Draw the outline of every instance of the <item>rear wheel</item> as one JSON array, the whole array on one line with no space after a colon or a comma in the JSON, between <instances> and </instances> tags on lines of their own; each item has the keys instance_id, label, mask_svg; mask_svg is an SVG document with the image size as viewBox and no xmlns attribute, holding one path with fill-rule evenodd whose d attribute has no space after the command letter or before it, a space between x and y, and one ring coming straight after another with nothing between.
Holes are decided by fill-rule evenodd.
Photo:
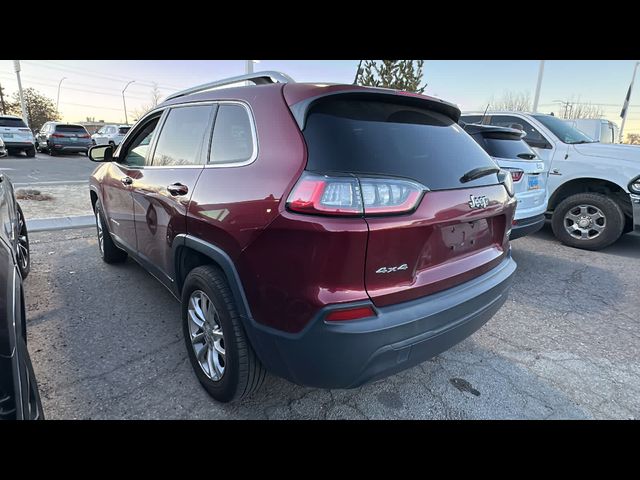
<instances>
[{"instance_id":1,"label":"rear wheel","mask_svg":"<svg viewBox=\"0 0 640 480\"><path fill-rule=\"evenodd\" d=\"M577 248L592 250L597 250L607 247L616 241L622 234L625 223L625 217L619 205L612 199L603 194L593 193L579 193L571 196L562 201L553 212L552 226L555 236L564 244Z\"/></svg>"},{"instance_id":2,"label":"rear wheel","mask_svg":"<svg viewBox=\"0 0 640 480\"><path fill-rule=\"evenodd\" d=\"M247 338L228 284L222 272L214 266L206 265L192 270L186 278L182 294L182 311L183 333L190 362L199 381L214 399L221 402L228 402L244 398L259 388L265 379L266 372L256 355Z\"/></svg>"},{"instance_id":3,"label":"rear wheel","mask_svg":"<svg viewBox=\"0 0 640 480\"><path fill-rule=\"evenodd\" d=\"M36 156L36 151L35 146L25 150L26 156L31 158Z\"/></svg>"},{"instance_id":4,"label":"rear wheel","mask_svg":"<svg viewBox=\"0 0 640 480\"><path fill-rule=\"evenodd\" d=\"M99 200L95 203L94 211L95 215L98 241L98 247L103 261L110 264L116 263L120 263L126 260L127 256L126 252L115 245L108 230L107 223Z\"/></svg>"},{"instance_id":5,"label":"rear wheel","mask_svg":"<svg viewBox=\"0 0 640 480\"><path fill-rule=\"evenodd\" d=\"M57 154L57 153L51 145L48 145L48 146L47 150L50 156L56 156Z\"/></svg>"}]
</instances>

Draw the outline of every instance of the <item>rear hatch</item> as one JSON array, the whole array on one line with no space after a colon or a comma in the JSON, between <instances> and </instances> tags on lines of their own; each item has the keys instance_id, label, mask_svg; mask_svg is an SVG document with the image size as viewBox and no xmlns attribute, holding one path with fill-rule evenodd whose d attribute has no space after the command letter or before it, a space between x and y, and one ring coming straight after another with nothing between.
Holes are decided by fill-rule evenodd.
<instances>
[{"instance_id":1,"label":"rear hatch","mask_svg":"<svg viewBox=\"0 0 640 480\"><path fill-rule=\"evenodd\" d=\"M521 131L514 135L498 131L488 130L472 134L472 136L498 164L502 168L511 172L516 196L518 202L516 214L516 218L525 218L533 210L544 209L547 198L547 176L545 172L544 163L521 137Z\"/></svg>"},{"instance_id":2,"label":"rear hatch","mask_svg":"<svg viewBox=\"0 0 640 480\"><path fill-rule=\"evenodd\" d=\"M515 203L499 180L496 163L455 122L457 116L420 97L391 94L344 93L328 96L311 105L306 115L303 131L308 151L307 173L309 193L316 187L311 183L323 180L329 183L320 194L317 209L329 214L342 215L361 210L369 229L364 277L367 292L376 306L383 306L417 298L454 286L487 272L501 261L508 249L507 226L511 224ZM486 169L495 172L469 181L462 178L475 169ZM309 203L297 202L301 212Z\"/></svg>"},{"instance_id":3,"label":"rear hatch","mask_svg":"<svg viewBox=\"0 0 640 480\"><path fill-rule=\"evenodd\" d=\"M71 146L76 145L83 145L91 142L91 137L82 125L56 125L55 131L52 135L55 144L59 144Z\"/></svg>"},{"instance_id":4,"label":"rear hatch","mask_svg":"<svg viewBox=\"0 0 640 480\"><path fill-rule=\"evenodd\" d=\"M27 126L22 119L9 117L0 117L0 138L2 138L5 144L30 142L33 141L33 136L31 131Z\"/></svg>"}]
</instances>

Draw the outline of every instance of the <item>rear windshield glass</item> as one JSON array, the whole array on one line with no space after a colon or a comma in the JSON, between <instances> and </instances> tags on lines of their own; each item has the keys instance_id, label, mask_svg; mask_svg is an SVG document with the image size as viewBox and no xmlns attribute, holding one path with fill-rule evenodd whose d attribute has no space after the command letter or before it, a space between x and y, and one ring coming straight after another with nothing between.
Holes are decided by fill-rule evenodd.
<instances>
[{"instance_id":1,"label":"rear windshield glass","mask_svg":"<svg viewBox=\"0 0 640 480\"><path fill-rule=\"evenodd\" d=\"M396 176L417 180L431 190L437 190L495 184L498 178L493 174L465 183L460 183L460 178L474 168L496 166L490 156L451 119L443 114L423 108L394 103L390 100L334 99L325 100L313 106L309 112L303 133L308 147L307 170L319 172L350 172L360 174L368 174Z\"/></svg>"},{"instance_id":2,"label":"rear windshield glass","mask_svg":"<svg viewBox=\"0 0 640 480\"><path fill-rule=\"evenodd\" d=\"M14 118L0 118L0 127L15 127L26 128L27 126L22 119Z\"/></svg>"},{"instance_id":3,"label":"rear windshield glass","mask_svg":"<svg viewBox=\"0 0 640 480\"><path fill-rule=\"evenodd\" d=\"M63 132L82 133L86 133L85 128L79 125L57 125L56 128L56 132Z\"/></svg>"},{"instance_id":4,"label":"rear windshield glass","mask_svg":"<svg viewBox=\"0 0 640 480\"><path fill-rule=\"evenodd\" d=\"M534 159L536 155L526 143L520 139L511 139L489 138L477 134L472 137L484 148L487 153L493 157L508 159L522 159L529 160Z\"/></svg>"},{"instance_id":5,"label":"rear windshield glass","mask_svg":"<svg viewBox=\"0 0 640 480\"><path fill-rule=\"evenodd\" d=\"M119 127L118 131L120 135L121 134L124 134L128 132L131 127Z\"/></svg>"}]
</instances>

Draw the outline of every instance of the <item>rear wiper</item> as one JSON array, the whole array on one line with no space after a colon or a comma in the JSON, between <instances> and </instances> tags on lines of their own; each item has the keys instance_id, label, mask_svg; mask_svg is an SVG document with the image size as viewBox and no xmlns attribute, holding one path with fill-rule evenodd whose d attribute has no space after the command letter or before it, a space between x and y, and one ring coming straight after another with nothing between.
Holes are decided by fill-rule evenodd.
<instances>
[{"instance_id":1,"label":"rear wiper","mask_svg":"<svg viewBox=\"0 0 640 480\"><path fill-rule=\"evenodd\" d=\"M460 179L460 183L464 183L492 174L497 173L501 170L496 167L480 167L471 170L463 175Z\"/></svg>"},{"instance_id":2,"label":"rear wiper","mask_svg":"<svg viewBox=\"0 0 640 480\"><path fill-rule=\"evenodd\" d=\"M536 156L535 154L526 153L522 153L517 155L518 158L529 160L533 160Z\"/></svg>"}]
</instances>

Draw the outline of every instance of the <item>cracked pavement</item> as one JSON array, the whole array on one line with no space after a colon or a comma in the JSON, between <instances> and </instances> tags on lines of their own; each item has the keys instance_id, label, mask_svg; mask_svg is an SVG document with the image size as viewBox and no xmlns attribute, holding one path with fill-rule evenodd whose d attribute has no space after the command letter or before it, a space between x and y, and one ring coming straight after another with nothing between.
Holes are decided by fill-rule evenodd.
<instances>
[{"instance_id":1,"label":"cracked pavement","mask_svg":"<svg viewBox=\"0 0 640 480\"><path fill-rule=\"evenodd\" d=\"M640 235L626 235L614 245L600 252L579 251L559 244L546 226L540 233L513 242L513 255L519 267L509 300L481 330L452 349L419 366L383 380L352 390L325 390L301 387L269 375L261 390L243 402L224 406L210 399L191 371L181 333L178 301L152 277L131 260L120 266L108 266L99 259L94 229L35 233L31 235L32 264L30 277L25 281L29 345L47 419L520 419L640 419L640 299L638 289L640 262Z\"/></svg>"}]
</instances>

